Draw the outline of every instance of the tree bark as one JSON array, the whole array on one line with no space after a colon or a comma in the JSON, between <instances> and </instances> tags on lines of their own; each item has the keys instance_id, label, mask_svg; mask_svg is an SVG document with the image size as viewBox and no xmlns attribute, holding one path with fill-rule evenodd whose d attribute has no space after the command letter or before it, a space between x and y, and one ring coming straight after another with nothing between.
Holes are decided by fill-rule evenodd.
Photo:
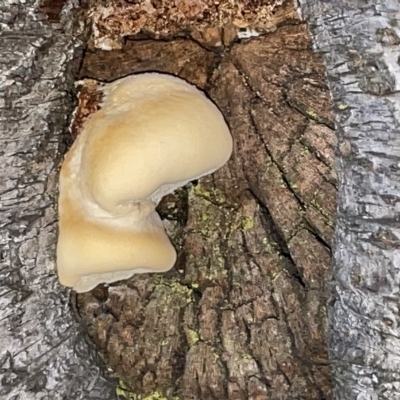
<instances>
[{"instance_id":1,"label":"tree bark","mask_svg":"<svg viewBox=\"0 0 400 400\"><path fill-rule=\"evenodd\" d=\"M58 168L66 148L66 132L73 103L70 93L73 88L73 60L81 43L73 22L75 13L71 4L67 4L68 18L59 14L62 4L56 1L51 14L52 24L40 10L38 1L3 0L0 5L0 136L1 140L0 163L0 253L0 336L0 398L9 400L70 399L116 399L115 384L104 379L94 349L89 344L84 331L72 316L69 304L69 291L60 288L54 270L55 261L54 257L57 222L56 208Z\"/></svg>"},{"instance_id":2,"label":"tree bark","mask_svg":"<svg viewBox=\"0 0 400 400\"><path fill-rule=\"evenodd\" d=\"M339 185L337 221L334 251L334 294L329 311L331 332L329 342L334 384L333 399L400 399L400 353L399 303L400 299L399 204L400 182L399 166L400 156L400 70L399 55L400 33L400 4L398 0L339 0L329 1L301 0L301 10L310 27L316 48L323 54L329 83L335 106L336 125L339 144L337 167Z\"/></svg>"},{"instance_id":3,"label":"tree bark","mask_svg":"<svg viewBox=\"0 0 400 400\"><path fill-rule=\"evenodd\" d=\"M180 254L176 268L166 275L143 275L72 298L72 305L106 360L131 391L119 388L117 393L145 399L330 399L330 370L325 347L327 284L330 273L330 240L332 236L336 178L331 168L335 143L328 91L324 84L324 70L319 56L313 53L305 24L297 20L290 0L279 9L274 6L275 24L266 23L258 38L248 41L236 42L230 27L222 30L211 27L178 40L168 37L168 41L142 40L115 41L123 49L110 52L87 50L79 78L113 79L133 72L153 70L178 74L206 91L222 110L231 127L235 142L235 154L228 166L211 177L195 182L165 199L158 209ZM2 34L1 90L5 97L1 106L3 140L1 194L1 291L0 395L7 399L115 399L115 386L102 377L96 355L86 339L86 331L72 318L68 291L60 288L54 275L56 228L57 171L68 142L65 132L72 109L71 92L76 53L80 45L74 13L60 21L61 0L41 2L50 24L38 9L38 2L7 0L0 6Z\"/></svg>"},{"instance_id":4,"label":"tree bark","mask_svg":"<svg viewBox=\"0 0 400 400\"><path fill-rule=\"evenodd\" d=\"M77 309L110 367L121 377L132 398L203 400L330 399L330 372L325 341L327 285L330 275L330 245L335 207L336 179L332 169L335 141L329 94L320 57L313 52L306 25L295 19L293 3L285 2L286 18L282 18L274 31L250 40L232 42L223 47L210 48L210 44L187 38L160 41L128 38L122 48L109 51L90 48L86 51L79 77L108 81L136 72L157 71L176 74L204 89L222 110L232 130L235 151L228 165L213 175L191 184L165 199L158 209L178 251L178 262L173 270L163 275L143 275L109 286L101 286L89 293L77 296Z\"/></svg>"}]
</instances>

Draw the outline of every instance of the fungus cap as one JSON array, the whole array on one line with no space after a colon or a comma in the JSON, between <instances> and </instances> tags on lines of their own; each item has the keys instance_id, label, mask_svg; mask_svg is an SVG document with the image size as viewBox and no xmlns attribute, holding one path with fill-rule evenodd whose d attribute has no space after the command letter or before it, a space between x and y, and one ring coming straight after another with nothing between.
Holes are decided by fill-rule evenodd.
<instances>
[{"instance_id":1,"label":"fungus cap","mask_svg":"<svg viewBox=\"0 0 400 400\"><path fill-rule=\"evenodd\" d=\"M85 128L88 132L81 164L83 177L89 191L96 202L106 210L114 212L118 209L122 211L134 202L150 197L157 205L162 197L190 181L213 172L226 163L232 153L232 140L229 129L220 111L200 90L179 78L157 73L147 73L125 77L108 85L104 89L105 98L102 109L94 114Z\"/></svg>"},{"instance_id":2,"label":"fungus cap","mask_svg":"<svg viewBox=\"0 0 400 400\"><path fill-rule=\"evenodd\" d=\"M232 153L232 139L227 124L217 107L197 88L176 77L155 73L146 73L127 77L105 85L100 89L104 95L101 109L95 112L84 125L82 131L68 153L62 166L60 176L59 214L60 218L57 252L57 265L60 282L80 292L91 290L100 283L109 283L130 277L135 273L168 271L176 261L176 253L164 230L161 220L155 209L162 197L190 181L213 172L226 163Z\"/></svg>"},{"instance_id":3,"label":"fungus cap","mask_svg":"<svg viewBox=\"0 0 400 400\"><path fill-rule=\"evenodd\" d=\"M72 287L78 292L87 292L101 283L110 283L120 280L130 278L134 273L161 272L169 270L174 265L176 258L176 253L163 227L161 219L155 210L155 204L150 200L136 203L128 215L113 214L103 210L84 192L80 191L79 178L79 165L76 161L80 144L68 153L61 170L60 179L59 218L59 235L57 249L57 267L60 283L66 286Z\"/></svg>"}]
</instances>

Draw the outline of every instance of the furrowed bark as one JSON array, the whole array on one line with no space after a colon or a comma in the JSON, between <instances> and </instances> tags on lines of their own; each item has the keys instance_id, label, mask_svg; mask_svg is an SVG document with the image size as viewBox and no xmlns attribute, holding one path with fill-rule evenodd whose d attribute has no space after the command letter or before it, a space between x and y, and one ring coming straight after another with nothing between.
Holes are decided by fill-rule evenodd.
<instances>
[{"instance_id":1,"label":"furrowed bark","mask_svg":"<svg viewBox=\"0 0 400 400\"><path fill-rule=\"evenodd\" d=\"M276 21L257 39L239 42L224 37L225 49L213 47L209 36L166 40L126 40L120 52L87 51L79 76L110 80L134 72L154 70L177 74L206 90L223 111L231 126L235 141L235 154L227 168L208 178L192 184L165 199L159 210L180 254L176 268L166 275L143 275L78 296L72 303L89 329L89 333L111 366L131 390L119 390L133 399L224 399L235 400L298 399L320 400L330 398L329 366L325 346L325 307L336 181L332 168L334 138L321 58L313 53L305 25L296 19L292 4L287 0L282 8L276 8ZM57 169L67 146L64 133L73 107L67 94L73 83L69 63L79 42L70 26L61 29L53 6L63 1L44 1L46 14L57 25L50 25L36 9L38 3L6 0L3 17L4 52L2 68L4 100L2 107L4 147L2 156L2 197L1 332L6 332L0 344L2 385L0 395L8 399L114 399L114 389L102 377L94 356L85 340L86 332L74 321L69 309L69 292L59 288L54 273L56 226Z\"/></svg>"},{"instance_id":2,"label":"furrowed bark","mask_svg":"<svg viewBox=\"0 0 400 400\"><path fill-rule=\"evenodd\" d=\"M336 180L333 169L335 138L329 93L324 81L325 73L320 56L313 51L306 24L299 21L291 0L275 10L281 16L274 29L247 40L232 40L224 46L211 46L221 41L217 34L204 44L187 37L177 39L170 36L162 40L126 38L120 49L105 51L91 47L86 51L79 77L108 81L133 73L155 71L175 74L204 89L220 108L230 125L234 141L234 154L226 166L212 175L190 184L164 199L158 209L178 252L178 260L174 268L166 274L144 274L110 285L101 285L93 291L77 296L77 308L92 337L112 368L125 384L132 399L205 400L326 400L330 398L330 371L325 340L327 287L331 272L330 245L335 210ZM120 21L118 6L113 9L115 21ZM110 23L110 28L127 25Z\"/></svg>"},{"instance_id":3,"label":"furrowed bark","mask_svg":"<svg viewBox=\"0 0 400 400\"><path fill-rule=\"evenodd\" d=\"M70 23L60 22L59 14L49 14L54 23L49 23L36 1L3 0L0 5L0 136L1 140L0 159L0 250L1 254L0 265L0 398L7 400L116 399L115 385L105 380L96 362L96 352L89 346L84 332L72 316L69 304L69 291L60 288L54 269L57 220L56 209L58 168L66 147L66 131L73 104L71 93L74 84L71 63L81 42L75 36L72 3L67 7ZM64 2L54 1L60 10Z\"/></svg>"},{"instance_id":4,"label":"furrowed bark","mask_svg":"<svg viewBox=\"0 0 400 400\"><path fill-rule=\"evenodd\" d=\"M333 369L334 399L400 399L400 320L399 315L400 289L400 230L399 217L400 169L400 86L399 46L400 42L400 2L396 0L339 0L331 1L301 0L301 10L310 27L315 46L323 55L327 70L328 80L334 101L337 133L339 141L337 167L339 185L337 219L334 252L334 294L330 307L330 357Z\"/></svg>"}]
</instances>

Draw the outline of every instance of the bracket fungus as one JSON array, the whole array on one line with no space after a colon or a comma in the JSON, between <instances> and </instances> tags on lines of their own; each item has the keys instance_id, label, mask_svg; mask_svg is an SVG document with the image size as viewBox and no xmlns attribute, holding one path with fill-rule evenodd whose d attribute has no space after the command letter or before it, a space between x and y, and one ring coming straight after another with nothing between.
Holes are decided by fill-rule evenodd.
<instances>
[{"instance_id":1,"label":"bracket fungus","mask_svg":"<svg viewBox=\"0 0 400 400\"><path fill-rule=\"evenodd\" d=\"M155 210L162 197L191 181L216 171L228 161L232 152L232 137L223 116L217 107L196 87L179 78L160 73L143 73L126 77L104 85L99 89L103 95L101 109L92 114L66 156L60 172L59 217L59 236L57 248L57 269L61 284L72 287L78 292L88 291L101 283L109 283L128 278L136 273L163 272L172 268L176 260L176 252L165 231L161 219Z\"/></svg>"}]
</instances>

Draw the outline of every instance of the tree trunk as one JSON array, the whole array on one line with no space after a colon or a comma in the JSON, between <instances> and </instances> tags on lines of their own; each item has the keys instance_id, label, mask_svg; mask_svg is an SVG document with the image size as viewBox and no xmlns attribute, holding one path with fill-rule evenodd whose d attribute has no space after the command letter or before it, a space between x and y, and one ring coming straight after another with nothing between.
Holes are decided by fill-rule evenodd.
<instances>
[{"instance_id":1,"label":"tree trunk","mask_svg":"<svg viewBox=\"0 0 400 400\"><path fill-rule=\"evenodd\" d=\"M327 286L330 275L330 246L335 208L336 178L332 169L335 141L329 94L324 82L325 74L320 57L313 52L306 25L296 18L292 2L286 2L278 13L281 19L272 33L266 33L250 40L229 42L223 47L219 38L198 34L195 39L169 37L162 41L128 38L112 52L90 48L86 51L79 77L108 81L136 72L158 71L176 74L204 89L222 110L231 128L235 144L234 154L227 166L211 176L189 185L162 201L159 211L179 253L177 265L168 274L136 276L129 280L108 286L101 286L89 293L77 296L76 303L78 312L88 326L89 332L110 366L130 390L132 398L257 400L270 399L330 399L330 371L325 343ZM103 23L119 27L118 10Z\"/></svg>"},{"instance_id":2,"label":"tree trunk","mask_svg":"<svg viewBox=\"0 0 400 400\"><path fill-rule=\"evenodd\" d=\"M175 270L163 275L143 275L72 298L72 305L109 365L122 379L134 399L330 399L330 369L326 352L325 339L331 240L335 208L336 178L332 168L335 137L323 67L319 56L313 53L305 24L298 20L290 0L279 7L271 6L272 16L253 36L251 40L237 41L231 24L219 29L205 24L188 34L179 20L164 18L171 31L162 41L142 39L159 35L160 21L154 21L154 31L138 36L112 31L113 39L100 37L104 30L129 26L129 18L120 24L112 16L102 19L102 29L94 32L94 44L122 49L109 52L88 49L78 77L110 80L133 72L153 70L174 73L203 88L220 107L231 127L235 143L234 156L226 167L212 176L193 183L165 199L158 209L180 254ZM102 377L95 354L85 338L85 331L73 320L69 305L69 292L60 288L54 274L56 227L57 171L67 143L65 132L72 110L70 96L80 40L74 12L59 22L63 0L41 2L51 25L38 10L38 1L3 0L0 10L2 33L0 78L3 146L1 156L1 288L0 395L7 399L115 399L115 387ZM395 239L385 229L367 245L385 244L381 251L394 252ZM392 81L372 78L374 85L365 79L364 90L385 91ZM353 136L342 141L341 149L353 167L357 164L351 147ZM394 40L390 30L379 31L384 44ZM315 3L314 15L328 15L322 4ZM387 329L395 329L396 320L385 313ZM338 288L339 300L347 299L347 285ZM356 284L373 291L374 287L368 280ZM385 193L381 201L393 201L395 194ZM137 15L131 34L139 33ZM363 224L354 218L353 233ZM310 18L310 8L303 5L304 15ZM382 157L379 147L371 159ZM333 355L339 354L334 337ZM371 73L370 63L361 65ZM248 7L259 2L243 1ZM257 23L259 14L250 9ZM363 168L377 168L364 162ZM336 368L336 380L343 381ZM364 124L370 129L377 121ZM367 243L359 238L357 247ZM163 0L153 4L171 4ZM128 395L120 386L119 393Z\"/></svg>"},{"instance_id":3,"label":"tree trunk","mask_svg":"<svg viewBox=\"0 0 400 400\"><path fill-rule=\"evenodd\" d=\"M334 384L333 398L338 399L400 399L400 353L399 303L400 299L399 206L400 180L399 170L400 154L400 70L399 56L400 32L400 2L396 0L336 0L332 1L300 0L303 15L309 22L315 45L324 56L329 82L335 105L336 123L339 145L337 168L339 183L337 225L335 237L334 266L334 295L330 308L330 320L331 332L329 344Z\"/></svg>"},{"instance_id":4,"label":"tree trunk","mask_svg":"<svg viewBox=\"0 0 400 400\"><path fill-rule=\"evenodd\" d=\"M115 385L105 380L96 362L97 356L86 340L85 333L72 316L69 305L69 292L59 286L54 271L54 258L57 221L56 208L58 167L66 147L66 130L72 109L70 92L74 85L71 62L81 41L75 35L73 24L60 24L59 2L50 10L53 23L49 23L35 1L2 0L0 6L0 136L1 140L0 163L0 255L0 333L0 397L7 400L66 399L116 399ZM69 20L75 13L69 6Z\"/></svg>"}]
</instances>

